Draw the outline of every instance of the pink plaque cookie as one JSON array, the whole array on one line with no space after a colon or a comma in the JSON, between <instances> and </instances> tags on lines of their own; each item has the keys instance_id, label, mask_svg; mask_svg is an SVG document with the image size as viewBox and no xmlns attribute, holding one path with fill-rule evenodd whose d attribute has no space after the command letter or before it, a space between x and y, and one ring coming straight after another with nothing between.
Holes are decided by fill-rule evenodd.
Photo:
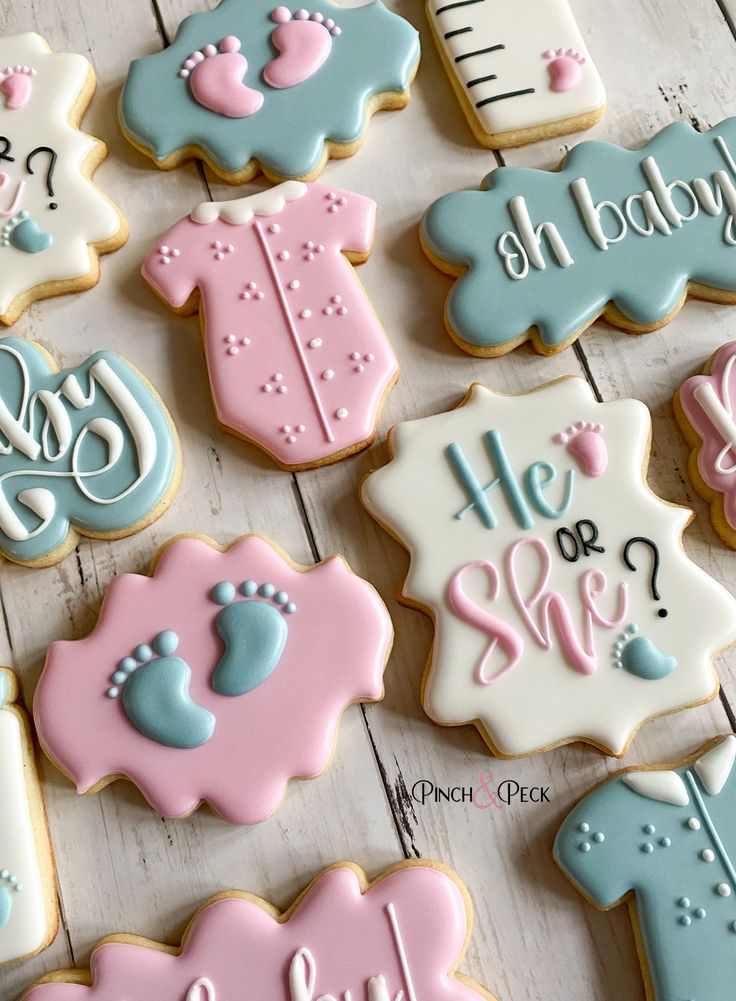
<instances>
[{"instance_id":1,"label":"pink plaque cookie","mask_svg":"<svg viewBox=\"0 0 736 1001\"><path fill-rule=\"evenodd\" d=\"M329 765L341 713L354 701L376 701L383 697L383 674L393 638L391 619L377 592L337 555L312 568L297 567L267 539L246 535L224 551L202 537L177 537L161 551L151 575L125 574L112 581L95 630L82 640L57 642L51 645L35 697L34 714L41 742L48 756L75 782L79 793L95 791L121 775L136 784L156 811L173 818L190 814L203 800L228 822L246 824L264 821L277 808L290 778L318 776Z\"/></svg>"},{"instance_id":2,"label":"pink plaque cookie","mask_svg":"<svg viewBox=\"0 0 736 1001\"><path fill-rule=\"evenodd\" d=\"M245 893L223 895L208 902L191 920L179 951L129 936L107 938L91 953L91 979L80 971L62 971L27 991L23 1001L120 1001L134 997L138 1001L232 1001L246 997L264 1001L351 1001L494 1001L486 990L454 970L464 954L472 921L471 900L453 872L434 862L400 863L369 884L361 868L345 862L321 872L283 915L265 900Z\"/></svg>"},{"instance_id":3,"label":"pink plaque cookie","mask_svg":"<svg viewBox=\"0 0 736 1001\"><path fill-rule=\"evenodd\" d=\"M699 494L711 503L711 517L716 531L729 546L736 548L736 341L722 346L707 363L703 374L695 375L684 382L675 398L675 412L682 429L692 449L689 466L690 477Z\"/></svg>"},{"instance_id":4,"label":"pink plaque cookie","mask_svg":"<svg viewBox=\"0 0 736 1001\"><path fill-rule=\"evenodd\" d=\"M171 307L186 315L200 310L212 393L218 420L226 429L259 445L286 469L307 468L338 460L371 444L384 399L398 377L397 360L378 319L350 264L365 261L371 250L377 204L364 196L322 185L291 181L246 197L223 203L202 203L164 235L143 263L142 276Z\"/></svg>"}]
</instances>

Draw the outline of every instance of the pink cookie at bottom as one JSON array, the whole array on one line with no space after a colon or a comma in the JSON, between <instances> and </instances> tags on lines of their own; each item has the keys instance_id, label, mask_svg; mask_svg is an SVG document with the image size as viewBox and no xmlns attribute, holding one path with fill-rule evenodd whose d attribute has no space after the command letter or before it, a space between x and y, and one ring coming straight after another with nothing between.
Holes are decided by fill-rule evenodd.
<instances>
[{"instance_id":1,"label":"pink cookie at bottom","mask_svg":"<svg viewBox=\"0 0 736 1001\"><path fill-rule=\"evenodd\" d=\"M129 778L157 811L170 817L187 816L204 800L228 822L246 824L263 821L276 809L291 777L315 777L328 766L341 713L352 701L381 699L383 692L382 678L393 637L391 618L376 591L336 556L306 571L297 569L272 544L257 536L246 536L223 552L198 537L180 537L166 545L151 576L127 573L114 580L104 600L98 624L86 639L52 643L35 697L34 716L43 748L84 793L116 775ZM139 654L139 670L164 676L176 665L180 674L190 670L189 698L213 727L201 746L166 746L135 728L124 703L124 685L110 681L121 661L137 665L133 653ZM248 691L238 696L221 694L212 686L227 647L224 641L242 608L253 605L280 629L283 648L271 673ZM245 653L235 664L250 669L262 656L249 625L236 635L231 651ZM150 650L139 653L139 645L151 645L160 634L177 636L176 658L160 659ZM245 581L274 588L270 596L244 594ZM229 602L212 600L217 584L233 585ZM179 710L176 704L157 721L170 732Z\"/></svg>"},{"instance_id":2,"label":"pink cookie at bottom","mask_svg":"<svg viewBox=\"0 0 736 1001\"><path fill-rule=\"evenodd\" d=\"M250 895L226 896L211 902L196 914L188 929L180 954L148 945L109 940L97 947L91 957L91 986L54 981L31 988L22 1001L237 1001L251 997L259 1001L307 1001L327 996L355 1001L474 1001L491 996L467 978L457 979L453 972L464 951L471 917L468 898L454 875L436 863L406 863L368 886L361 869L345 863L327 870L315 879L286 915L280 915L266 902Z\"/></svg>"}]
</instances>

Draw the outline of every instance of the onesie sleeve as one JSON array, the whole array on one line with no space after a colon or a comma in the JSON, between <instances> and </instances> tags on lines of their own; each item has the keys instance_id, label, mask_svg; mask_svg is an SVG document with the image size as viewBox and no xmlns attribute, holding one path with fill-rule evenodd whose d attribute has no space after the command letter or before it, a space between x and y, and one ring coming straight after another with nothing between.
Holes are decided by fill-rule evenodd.
<instances>
[{"instance_id":1,"label":"onesie sleeve","mask_svg":"<svg viewBox=\"0 0 736 1001\"><path fill-rule=\"evenodd\" d=\"M327 226L336 234L343 251L366 255L370 252L374 237L377 207L376 203L368 197L345 190L321 185L314 185L321 190L315 193L320 200Z\"/></svg>"},{"instance_id":2,"label":"onesie sleeve","mask_svg":"<svg viewBox=\"0 0 736 1001\"><path fill-rule=\"evenodd\" d=\"M197 284L197 271L196 262L198 239L200 227L187 218L179 222L168 230L157 242L144 261L141 273L149 285L172 307L176 309L183 307L192 295Z\"/></svg>"}]
</instances>

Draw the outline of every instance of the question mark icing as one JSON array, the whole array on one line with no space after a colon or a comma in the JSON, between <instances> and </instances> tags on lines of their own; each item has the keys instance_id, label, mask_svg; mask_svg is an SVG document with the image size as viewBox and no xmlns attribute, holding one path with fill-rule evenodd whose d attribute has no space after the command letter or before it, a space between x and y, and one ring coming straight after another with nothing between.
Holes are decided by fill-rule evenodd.
<instances>
[{"instance_id":1,"label":"question mark icing","mask_svg":"<svg viewBox=\"0 0 736 1001\"><path fill-rule=\"evenodd\" d=\"M31 165L34 158L40 153L44 152L49 154L49 160L46 175L46 186L49 197L54 199L53 177L58 157L56 151L52 148L48 146L38 146L28 154L25 165L27 172L31 175L35 174ZM58 209L58 203L51 201L48 207L53 210Z\"/></svg>"},{"instance_id":2,"label":"question mark icing","mask_svg":"<svg viewBox=\"0 0 736 1001\"><path fill-rule=\"evenodd\" d=\"M658 589L658 577L660 566L660 555L658 546L650 539L642 536L637 536L628 540L624 547L623 558L626 565L631 572L636 572L637 568L632 562L629 554L632 547L637 544L641 544L650 548L653 556L650 584L653 600L660 601L661 595ZM667 608L660 608L657 613L660 618L666 618L668 614Z\"/></svg>"}]
</instances>

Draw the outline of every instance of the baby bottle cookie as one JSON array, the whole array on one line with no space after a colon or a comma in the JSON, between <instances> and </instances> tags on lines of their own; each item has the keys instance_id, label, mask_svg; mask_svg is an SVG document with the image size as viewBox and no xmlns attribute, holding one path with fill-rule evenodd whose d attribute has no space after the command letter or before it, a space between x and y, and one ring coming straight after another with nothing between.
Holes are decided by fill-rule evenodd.
<instances>
[{"instance_id":1,"label":"baby bottle cookie","mask_svg":"<svg viewBox=\"0 0 736 1001\"><path fill-rule=\"evenodd\" d=\"M99 256L119 248L127 239L127 226L121 214L90 178L107 154L105 144L81 131L79 126L97 85L91 64L82 55L52 52L40 35L29 33L0 39L0 323L13 324L26 307L36 300L91 288L99 279Z\"/></svg>"},{"instance_id":2,"label":"baby bottle cookie","mask_svg":"<svg viewBox=\"0 0 736 1001\"><path fill-rule=\"evenodd\" d=\"M347 157L358 151L373 112L405 107L419 58L419 43L416 29L377 0L358 7L346 7L327 0L307 9L274 4L274 0L223 0L215 10L189 16L182 22L172 44L166 50L133 62L122 95L120 113L123 130L130 141L165 170L194 157L204 160L219 176L232 183L244 183L262 170L272 180L317 178L329 157Z\"/></svg>"},{"instance_id":3,"label":"baby bottle cookie","mask_svg":"<svg viewBox=\"0 0 736 1001\"><path fill-rule=\"evenodd\" d=\"M73 971L55 973L23 995L25 1001L66 1001L73 994L75 1001L119 1001L120 997L161 998L189 1001L225 1001L242 996L244 984L253 997L305 1001L325 997L363 1001L479 1001L494 1001L488 991L455 970L465 952L472 922L471 898L454 873L435 861L399 863L369 882L362 868L350 863L338 863L319 874L283 914L267 901L249 893L224 893L205 904L191 919L179 951L131 935L108 937L93 950L89 976Z\"/></svg>"},{"instance_id":4,"label":"baby bottle cookie","mask_svg":"<svg viewBox=\"0 0 736 1001\"><path fill-rule=\"evenodd\" d=\"M98 351L76 367L58 371L52 359L40 345L12 338L0 339L0 451L0 557L29 566L47 566L62 560L78 543L80 536L111 539L128 536L148 525L163 513L178 488L181 466L178 439L169 414L151 384L120 356Z\"/></svg>"},{"instance_id":5,"label":"baby bottle cookie","mask_svg":"<svg viewBox=\"0 0 736 1001\"><path fill-rule=\"evenodd\" d=\"M361 195L328 186L291 181L246 197L222 203L202 203L170 229L150 252L142 268L143 277L170 306L182 313L200 312L212 394L218 420L226 429L259 445L286 469L302 469L336 461L371 444L384 400L398 377L398 364L388 339L350 264L363 262L371 252L377 204Z\"/></svg>"},{"instance_id":6,"label":"baby bottle cookie","mask_svg":"<svg viewBox=\"0 0 736 1001\"><path fill-rule=\"evenodd\" d=\"M427 16L441 56L469 123L479 143L496 149L516 146L590 128L603 116L606 100L604 87L567 0L427 0Z\"/></svg>"},{"instance_id":7,"label":"baby bottle cookie","mask_svg":"<svg viewBox=\"0 0 736 1001\"><path fill-rule=\"evenodd\" d=\"M694 998L700 1001L727 1001L734 994L731 973L736 924L736 828L734 806L736 795L736 737L729 735L707 744L698 754L674 766L626 769L588 794L567 817L554 842L554 856L561 869L592 904L606 911L627 899L636 934L648 995L654 1001L669 1001L674 998Z\"/></svg>"},{"instance_id":8,"label":"baby bottle cookie","mask_svg":"<svg viewBox=\"0 0 736 1001\"><path fill-rule=\"evenodd\" d=\"M503 355L528 340L539 353L553 354L572 344L599 316L627 331L644 334L670 322L690 295L720 303L736 303L734 256L736 245L736 118L730 118L702 134L683 121L669 125L640 150L627 150L602 142L585 142L571 150L558 172L502 166L487 176L480 191L459 191L440 198L427 209L422 225L422 244L433 263L456 279L447 301L445 317L449 333L462 349L479 356Z\"/></svg>"},{"instance_id":9,"label":"baby bottle cookie","mask_svg":"<svg viewBox=\"0 0 736 1001\"><path fill-rule=\"evenodd\" d=\"M363 499L369 511L410 551L411 563L403 595L431 615L435 625L434 647L423 688L424 708L436 722L452 726L473 721L495 754L512 758L580 739L618 757L624 754L637 728L649 718L710 700L719 689L711 658L736 640L736 604L726 590L687 558L680 541L692 513L662 501L651 492L642 473L648 457L651 422L645 405L631 399L599 404L585 380L567 377L520 396L507 397L475 384L456 410L397 426L390 434L391 462L364 480Z\"/></svg>"},{"instance_id":10,"label":"baby bottle cookie","mask_svg":"<svg viewBox=\"0 0 736 1001\"><path fill-rule=\"evenodd\" d=\"M31 731L24 714L16 703L18 692L16 677L9 669L0 668L0 786L3 796L3 807L0 811L0 964L31 957L46 948L56 936L59 921L53 858L41 788L36 769Z\"/></svg>"},{"instance_id":11,"label":"baby bottle cookie","mask_svg":"<svg viewBox=\"0 0 736 1001\"><path fill-rule=\"evenodd\" d=\"M96 629L82 640L56 642L50 647L33 706L41 744L49 756L75 783L79 793L95 791L122 775L135 784L157 812L173 817L188 815L204 801L230 823L249 824L265 820L278 807L290 778L316 777L329 766L342 713L351 703L383 698L383 675L394 636L387 609L372 586L351 572L338 555L308 569L295 565L269 541L257 536L242 537L224 551L203 537L177 537L161 551L151 575L123 574L110 585Z\"/></svg>"}]
</instances>

